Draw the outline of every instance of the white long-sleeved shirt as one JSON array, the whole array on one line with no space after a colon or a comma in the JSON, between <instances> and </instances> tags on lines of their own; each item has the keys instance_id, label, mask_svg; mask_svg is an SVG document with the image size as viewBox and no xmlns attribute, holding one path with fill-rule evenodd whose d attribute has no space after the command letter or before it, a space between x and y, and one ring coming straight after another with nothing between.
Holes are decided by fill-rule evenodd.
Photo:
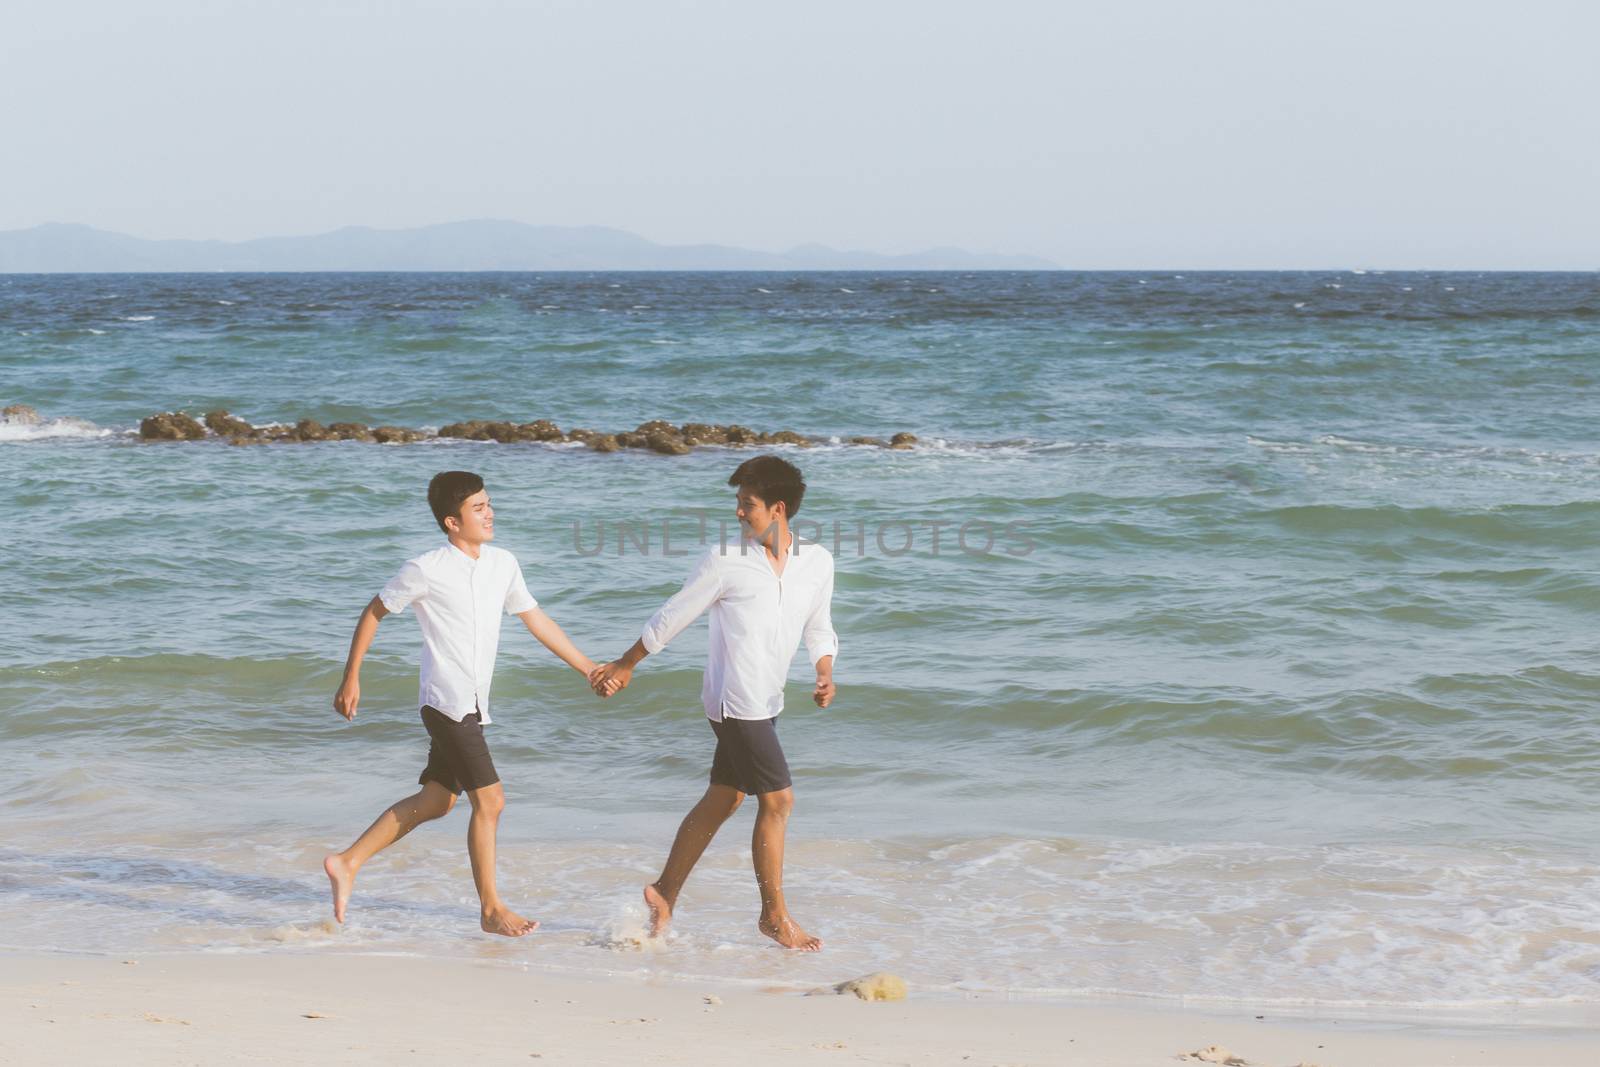
<instances>
[{"instance_id":1,"label":"white long-sleeved shirt","mask_svg":"<svg viewBox=\"0 0 1600 1067\"><path fill-rule=\"evenodd\" d=\"M448 542L440 548L408 560L378 595L386 609L397 614L414 603L424 643L419 678L419 705L431 706L457 722L474 712L481 712L481 724L490 724L489 703L490 685L498 648L502 614L517 615L537 607L537 601L528 593L518 562L510 552L485 544L476 560Z\"/></svg>"},{"instance_id":2,"label":"white long-sleeved shirt","mask_svg":"<svg viewBox=\"0 0 1600 1067\"><path fill-rule=\"evenodd\" d=\"M702 613L710 611L710 639L702 692L704 711L713 722L726 718L753 720L773 718L783 710L783 688L798 642L803 636L813 666L824 656L837 656L838 640L830 619L835 561L823 546L793 538L781 577L773 569L762 546L745 541L733 546L714 545L702 556L682 589L665 603L647 622L640 637L647 652L655 655Z\"/></svg>"}]
</instances>

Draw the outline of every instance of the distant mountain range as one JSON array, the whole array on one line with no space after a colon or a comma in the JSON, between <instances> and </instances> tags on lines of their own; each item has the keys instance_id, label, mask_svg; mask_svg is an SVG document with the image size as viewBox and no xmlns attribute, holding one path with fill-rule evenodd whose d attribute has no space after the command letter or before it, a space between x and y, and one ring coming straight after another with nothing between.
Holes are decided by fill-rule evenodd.
<instances>
[{"instance_id":1,"label":"distant mountain range","mask_svg":"<svg viewBox=\"0 0 1600 1067\"><path fill-rule=\"evenodd\" d=\"M778 254L717 245L662 245L625 231L602 227L538 226L503 220L473 220L398 230L349 227L313 236L264 238L234 242L211 240L148 240L77 224L50 223L22 230L0 231L0 273L117 272L682 270L1056 270L1056 264L1036 257L979 254L952 247L902 255L837 250L819 245L803 245Z\"/></svg>"}]
</instances>

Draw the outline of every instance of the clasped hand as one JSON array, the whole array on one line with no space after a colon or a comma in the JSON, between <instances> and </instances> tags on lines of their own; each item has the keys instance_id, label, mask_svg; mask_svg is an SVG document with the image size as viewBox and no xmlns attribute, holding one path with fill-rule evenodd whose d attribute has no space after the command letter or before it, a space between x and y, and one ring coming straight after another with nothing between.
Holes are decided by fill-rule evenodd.
<instances>
[{"instance_id":1,"label":"clasped hand","mask_svg":"<svg viewBox=\"0 0 1600 1067\"><path fill-rule=\"evenodd\" d=\"M605 698L609 697L627 687L631 680L632 669L624 665L619 661L614 661L595 668L588 676L588 681L596 695Z\"/></svg>"}]
</instances>

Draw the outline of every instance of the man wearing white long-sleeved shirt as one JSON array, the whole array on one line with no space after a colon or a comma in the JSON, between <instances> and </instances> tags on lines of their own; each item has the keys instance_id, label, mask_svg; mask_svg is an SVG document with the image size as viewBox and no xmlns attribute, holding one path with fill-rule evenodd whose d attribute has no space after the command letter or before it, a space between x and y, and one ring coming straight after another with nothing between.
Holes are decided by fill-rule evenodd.
<instances>
[{"instance_id":1,"label":"man wearing white long-sleeved shirt","mask_svg":"<svg viewBox=\"0 0 1600 1067\"><path fill-rule=\"evenodd\" d=\"M762 902L758 929L786 948L815 952L822 941L802 930L789 914L782 890L782 867L786 824L793 807L792 781L776 730L786 676L802 637L817 675L812 700L825 709L836 694L831 672L838 645L831 621L834 563L822 545L799 542L790 532L789 519L797 512L806 487L799 469L779 457L767 455L743 463L728 481L738 490L736 512L744 537L738 546L713 546L701 557L687 583L650 618L637 642L618 660L595 671L590 678L598 694L608 695L629 684L634 667L646 656L660 651L702 613L710 612L710 644L702 691L703 708L717 739L707 791L682 822L660 878L644 889L653 937L665 933L682 886L714 834L749 794L757 795L758 809L752 840L753 862Z\"/></svg>"}]
</instances>

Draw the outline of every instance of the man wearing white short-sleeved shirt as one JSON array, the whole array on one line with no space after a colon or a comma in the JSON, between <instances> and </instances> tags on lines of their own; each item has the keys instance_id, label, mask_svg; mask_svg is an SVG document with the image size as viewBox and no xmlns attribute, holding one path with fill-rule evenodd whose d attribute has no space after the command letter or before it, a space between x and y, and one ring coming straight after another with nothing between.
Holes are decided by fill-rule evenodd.
<instances>
[{"instance_id":1,"label":"man wearing white short-sleeved shirt","mask_svg":"<svg viewBox=\"0 0 1600 1067\"><path fill-rule=\"evenodd\" d=\"M786 948L815 952L823 942L801 929L789 914L781 887L785 827L793 806L792 780L776 731L787 674L798 644L803 640L817 675L812 697L819 707L828 707L836 693L831 673L839 645L830 619L834 571L833 557L819 544L799 542L790 531L789 520L798 510L806 487L800 470L780 457L767 455L743 463L728 481L738 489L736 511L744 538L737 547L713 546L701 557L686 584L651 617L625 656L590 675L597 693L607 697L630 682L633 669L646 656L660 651L701 614L710 612L708 660L702 690L702 705L717 739L707 791L682 822L661 876L644 890L653 937L665 933L683 885L712 837L748 794L756 794L759 808L752 840L753 863L763 906L757 928Z\"/></svg>"},{"instance_id":2,"label":"man wearing white short-sleeved shirt","mask_svg":"<svg viewBox=\"0 0 1600 1067\"><path fill-rule=\"evenodd\" d=\"M505 795L481 728L491 722L489 697L502 617L515 614L544 646L587 677L597 669L540 608L528 590L515 556L488 543L494 536L494 513L479 475L453 470L433 477L427 495L436 520L448 539L445 545L409 560L364 610L353 637L343 680L333 705L348 720L354 720L360 696L359 670L383 617L413 607L424 638L417 703L431 742L426 766L419 777L420 791L391 806L344 852L327 855L323 865L332 887L335 919L342 923L355 877L363 863L422 823L448 814L461 792L467 792L472 808L468 846L484 931L509 936L523 936L539 924L512 911L499 897L495 883L495 844Z\"/></svg>"}]
</instances>

